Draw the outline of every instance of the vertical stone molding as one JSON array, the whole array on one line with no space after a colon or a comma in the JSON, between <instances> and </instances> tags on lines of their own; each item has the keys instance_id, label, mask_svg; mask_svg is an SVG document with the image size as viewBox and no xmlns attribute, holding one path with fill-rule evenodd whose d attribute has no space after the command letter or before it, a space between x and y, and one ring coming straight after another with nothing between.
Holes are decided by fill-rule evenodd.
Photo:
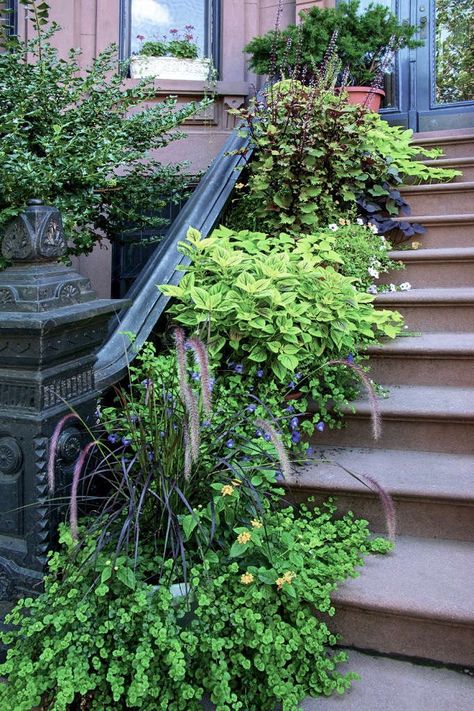
<instances>
[{"instance_id":1,"label":"vertical stone molding","mask_svg":"<svg viewBox=\"0 0 474 711\"><path fill-rule=\"evenodd\" d=\"M59 211L32 199L25 212L9 224L2 235L1 253L12 265L0 273L0 612L19 596L39 591L49 548L53 543L58 521L67 504L68 487L75 462L85 441L85 431L80 422L70 421L59 440L56 467L56 489L53 499L48 490L48 462L50 438L58 422L73 408L85 422L92 426L98 394L95 385L93 368L97 351L107 337L109 319L128 302L98 299L92 290L89 281L61 262L66 250L66 240Z\"/></svg>"}]
</instances>

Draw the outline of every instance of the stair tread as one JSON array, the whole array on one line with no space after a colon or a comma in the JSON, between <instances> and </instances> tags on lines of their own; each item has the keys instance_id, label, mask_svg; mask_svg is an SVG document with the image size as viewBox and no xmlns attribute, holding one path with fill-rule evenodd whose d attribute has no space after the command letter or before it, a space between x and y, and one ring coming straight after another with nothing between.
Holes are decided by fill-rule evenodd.
<instances>
[{"instance_id":1,"label":"stair tread","mask_svg":"<svg viewBox=\"0 0 474 711\"><path fill-rule=\"evenodd\" d=\"M371 355L412 354L424 355L427 357L434 355L459 355L474 356L474 333L464 332L459 333L447 332L436 332L432 333L422 333L416 336L399 337L392 340L368 347L365 352Z\"/></svg>"},{"instance_id":2,"label":"stair tread","mask_svg":"<svg viewBox=\"0 0 474 711\"><path fill-rule=\"evenodd\" d=\"M469 143L474 141L474 132L472 128L466 128L464 129L447 129L414 133L412 137L412 143L416 145L438 147L439 144L450 143Z\"/></svg>"},{"instance_id":3,"label":"stair tread","mask_svg":"<svg viewBox=\"0 0 474 711\"><path fill-rule=\"evenodd\" d=\"M474 548L471 543L449 540L436 540L404 536L397 538L394 550L384 556L369 556L358 577L344 582L332 596L336 605L359 607L412 617L425 618L447 623L474 625L474 607L472 597L474 586Z\"/></svg>"},{"instance_id":4,"label":"stair tread","mask_svg":"<svg viewBox=\"0 0 474 711\"><path fill-rule=\"evenodd\" d=\"M451 157L429 158L422 159L420 162L425 165L436 167L441 167L446 168L453 167L469 165L468 166L474 165L474 156L467 156L465 157Z\"/></svg>"},{"instance_id":5,"label":"stair tread","mask_svg":"<svg viewBox=\"0 0 474 711\"><path fill-rule=\"evenodd\" d=\"M382 418L389 416L437 419L451 419L470 420L474 419L474 388L418 385L391 385L389 389L389 396L385 398L378 398L379 408ZM347 412L351 413L351 405L355 407L357 414L370 415L371 410L370 403L365 399L359 399L347 406Z\"/></svg>"},{"instance_id":6,"label":"stair tread","mask_svg":"<svg viewBox=\"0 0 474 711\"><path fill-rule=\"evenodd\" d=\"M423 224L426 223L430 224L435 223L439 224L448 223L450 224L455 223L470 223L474 222L474 213L459 214L455 213L453 214L445 213L447 214L433 215L419 215L415 216L411 215L405 215L397 216L395 220L402 222L415 222ZM422 239L424 235L415 235Z\"/></svg>"},{"instance_id":7,"label":"stair tread","mask_svg":"<svg viewBox=\"0 0 474 711\"><path fill-rule=\"evenodd\" d=\"M466 181L464 182L433 183L413 185L404 185L398 188L401 193L431 192L460 191L474 190L474 181Z\"/></svg>"},{"instance_id":8,"label":"stair tread","mask_svg":"<svg viewBox=\"0 0 474 711\"><path fill-rule=\"evenodd\" d=\"M394 250L390 252L391 259L405 261L403 262L414 261L444 261L453 260L457 261L474 260L474 246L470 247L456 247L434 248L407 249L403 250ZM474 273L473 275L473 283L474 281Z\"/></svg>"},{"instance_id":9,"label":"stair tread","mask_svg":"<svg viewBox=\"0 0 474 711\"><path fill-rule=\"evenodd\" d=\"M308 698L303 701L302 710L307 711L471 711L474 692L474 679L471 675L454 670L413 663L409 661L361 653L354 650L349 650L349 661L340 667L342 672L352 671L360 674L361 679L354 682L352 687L342 695L335 694L330 697L312 699Z\"/></svg>"},{"instance_id":10,"label":"stair tread","mask_svg":"<svg viewBox=\"0 0 474 711\"><path fill-rule=\"evenodd\" d=\"M400 303L415 303L419 302L423 303L442 303L446 302L457 303L467 303L474 302L474 287L452 287L446 288L429 288L413 289L406 291L378 293L375 299L377 303L391 304Z\"/></svg>"},{"instance_id":11,"label":"stair tread","mask_svg":"<svg viewBox=\"0 0 474 711\"><path fill-rule=\"evenodd\" d=\"M349 492L356 494L372 495L371 491L362 483L347 472L371 476L392 496L415 497L422 497L434 500L454 500L464 502L468 505L474 504L474 456L400 450L321 446L316 456L306 465L296 469L290 485L297 489L331 491L336 495Z\"/></svg>"}]
</instances>

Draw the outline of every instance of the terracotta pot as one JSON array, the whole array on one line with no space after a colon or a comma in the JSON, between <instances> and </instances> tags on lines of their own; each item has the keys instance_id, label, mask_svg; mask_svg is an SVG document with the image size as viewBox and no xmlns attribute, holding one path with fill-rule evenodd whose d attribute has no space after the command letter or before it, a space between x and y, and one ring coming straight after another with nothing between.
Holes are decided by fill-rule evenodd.
<instances>
[{"instance_id":1,"label":"terracotta pot","mask_svg":"<svg viewBox=\"0 0 474 711\"><path fill-rule=\"evenodd\" d=\"M361 86L348 86L343 88L348 94L348 102L352 104L360 104L374 112L378 112L379 111L382 99L385 95L384 91L380 89L372 89L371 87Z\"/></svg>"}]
</instances>

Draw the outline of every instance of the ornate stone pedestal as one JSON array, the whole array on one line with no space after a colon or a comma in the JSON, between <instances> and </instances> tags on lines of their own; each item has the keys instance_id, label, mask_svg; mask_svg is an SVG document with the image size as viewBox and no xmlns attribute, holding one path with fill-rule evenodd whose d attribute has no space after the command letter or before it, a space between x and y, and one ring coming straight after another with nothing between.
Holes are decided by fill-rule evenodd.
<instances>
[{"instance_id":1,"label":"ornate stone pedestal","mask_svg":"<svg viewBox=\"0 0 474 711\"><path fill-rule=\"evenodd\" d=\"M56 464L56 494L50 499L47 487L47 467L50 437L59 420L74 409L88 425L93 425L98 394L95 388L93 368L97 351L106 338L109 318L127 303L123 301L99 300L91 289L89 281L56 260L64 254L66 247L60 214L57 210L32 200L27 210L7 227L2 244L2 253L13 265L0 273L0 608L22 595L37 591L40 587L48 549L53 541L58 519L67 506L68 483L76 460L87 434L79 421L70 421L61 436Z\"/></svg>"}]
</instances>

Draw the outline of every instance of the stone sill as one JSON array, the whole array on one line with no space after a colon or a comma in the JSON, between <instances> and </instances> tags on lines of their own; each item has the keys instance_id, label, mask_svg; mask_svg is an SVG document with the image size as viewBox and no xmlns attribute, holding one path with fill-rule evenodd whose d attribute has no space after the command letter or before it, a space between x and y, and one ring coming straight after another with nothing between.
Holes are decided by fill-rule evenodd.
<instances>
[{"instance_id":1,"label":"stone sill","mask_svg":"<svg viewBox=\"0 0 474 711\"><path fill-rule=\"evenodd\" d=\"M212 92L215 86L209 82L182 80L164 80L154 79L155 92L157 96L173 94L190 96L191 95L201 96L206 92ZM217 81L215 91L218 96L246 96L250 93L251 85L247 82L225 80L227 81ZM126 86L133 87L139 83L140 79L134 79L128 78L124 81Z\"/></svg>"}]
</instances>

